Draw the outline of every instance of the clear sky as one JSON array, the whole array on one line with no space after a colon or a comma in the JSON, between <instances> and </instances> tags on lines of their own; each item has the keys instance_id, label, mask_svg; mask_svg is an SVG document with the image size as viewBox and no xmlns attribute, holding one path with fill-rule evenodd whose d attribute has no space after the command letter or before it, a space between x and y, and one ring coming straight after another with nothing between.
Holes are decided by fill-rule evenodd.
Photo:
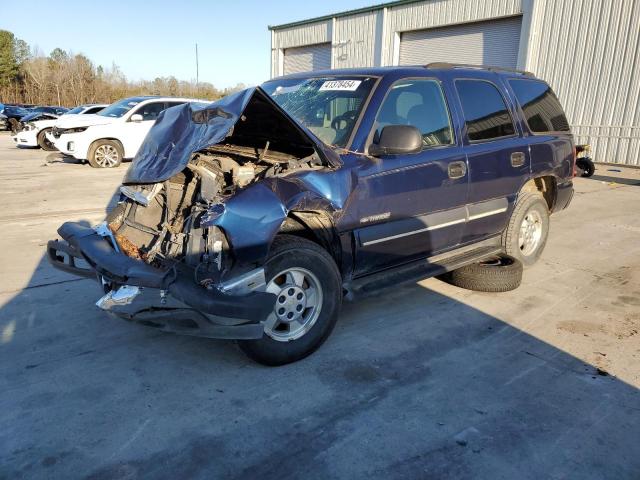
<instances>
[{"instance_id":1,"label":"clear sky","mask_svg":"<svg viewBox=\"0 0 640 480\"><path fill-rule=\"evenodd\" d=\"M276 0L272 1L246 0L209 1L201 0L101 0L0 0L0 29L9 30L32 46L36 45L47 55L56 47L87 55L97 65L110 66L114 61L131 81L172 75L181 80L195 79L195 43L199 48L200 81L210 82L220 89L241 82L252 86L268 79L270 64L270 33L266 27L380 3L380 0Z\"/></svg>"}]
</instances>

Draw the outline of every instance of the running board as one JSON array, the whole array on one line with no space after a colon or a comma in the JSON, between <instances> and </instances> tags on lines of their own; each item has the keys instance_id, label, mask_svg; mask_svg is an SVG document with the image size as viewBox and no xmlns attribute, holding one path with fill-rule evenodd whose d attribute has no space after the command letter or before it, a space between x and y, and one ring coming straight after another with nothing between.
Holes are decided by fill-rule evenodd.
<instances>
[{"instance_id":1,"label":"running board","mask_svg":"<svg viewBox=\"0 0 640 480\"><path fill-rule=\"evenodd\" d=\"M347 291L346 299L350 300L370 295L381 290L415 282L452 271L469 264L475 263L497 254L502 253L504 249L499 245L482 246L471 249L463 248L432 257L396 267L355 279L343 286Z\"/></svg>"}]
</instances>

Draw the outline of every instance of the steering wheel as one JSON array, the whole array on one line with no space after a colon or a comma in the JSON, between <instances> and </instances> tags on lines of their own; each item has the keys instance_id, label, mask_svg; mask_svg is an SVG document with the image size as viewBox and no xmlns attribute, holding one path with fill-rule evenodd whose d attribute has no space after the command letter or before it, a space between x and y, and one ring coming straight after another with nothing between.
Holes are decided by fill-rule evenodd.
<instances>
[{"instance_id":1,"label":"steering wheel","mask_svg":"<svg viewBox=\"0 0 640 480\"><path fill-rule=\"evenodd\" d=\"M357 111L353 110L352 111L348 111L343 114L336 117L331 121L331 128L337 131L345 129L354 124L357 116ZM344 121L344 127L341 126Z\"/></svg>"}]
</instances>

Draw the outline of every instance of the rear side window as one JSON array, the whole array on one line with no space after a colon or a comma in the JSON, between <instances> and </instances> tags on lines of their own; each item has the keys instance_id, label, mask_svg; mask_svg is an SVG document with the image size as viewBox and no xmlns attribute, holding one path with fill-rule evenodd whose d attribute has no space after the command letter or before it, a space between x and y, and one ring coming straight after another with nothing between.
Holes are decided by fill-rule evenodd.
<instances>
[{"instance_id":1,"label":"rear side window","mask_svg":"<svg viewBox=\"0 0 640 480\"><path fill-rule=\"evenodd\" d=\"M489 82L480 80L455 80L456 88L462 105L469 141L484 141L502 137L515 135L515 128L510 114L502 96L496 86Z\"/></svg>"},{"instance_id":2,"label":"rear side window","mask_svg":"<svg viewBox=\"0 0 640 480\"><path fill-rule=\"evenodd\" d=\"M569 131L570 129L564 112L555 94L547 84L542 82L531 80L508 80L524 113L525 118L531 131L537 133L559 131Z\"/></svg>"},{"instance_id":3,"label":"rear side window","mask_svg":"<svg viewBox=\"0 0 640 480\"><path fill-rule=\"evenodd\" d=\"M453 144L453 136L448 109L440 86L436 81L428 79L408 79L399 81L392 86L378 113L375 126L374 143L378 139L383 127L389 125L413 125L421 132L423 139L423 148Z\"/></svg>"}]
</instances>

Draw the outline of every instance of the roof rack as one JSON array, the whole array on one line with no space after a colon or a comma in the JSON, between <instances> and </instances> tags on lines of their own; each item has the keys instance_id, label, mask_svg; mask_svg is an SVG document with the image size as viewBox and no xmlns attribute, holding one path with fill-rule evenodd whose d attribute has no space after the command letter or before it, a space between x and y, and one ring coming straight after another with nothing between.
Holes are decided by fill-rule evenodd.
<instances>
[{"instance_id":1,"label":"roof rack","mask_svg":"<svg viewBox=\"0 0 640 480\"><path fill-rule=\"evenodd\" d=\"M535 75L531 72L522 70L514 69L503 67L486 65L464 64L459 63L439 62L433 62L424 66L425 68L434 69L442 69L465 68L469 68L482 69L494 72L503 72L514 73L532 77Z\"/></svg>"}]
</instances>

